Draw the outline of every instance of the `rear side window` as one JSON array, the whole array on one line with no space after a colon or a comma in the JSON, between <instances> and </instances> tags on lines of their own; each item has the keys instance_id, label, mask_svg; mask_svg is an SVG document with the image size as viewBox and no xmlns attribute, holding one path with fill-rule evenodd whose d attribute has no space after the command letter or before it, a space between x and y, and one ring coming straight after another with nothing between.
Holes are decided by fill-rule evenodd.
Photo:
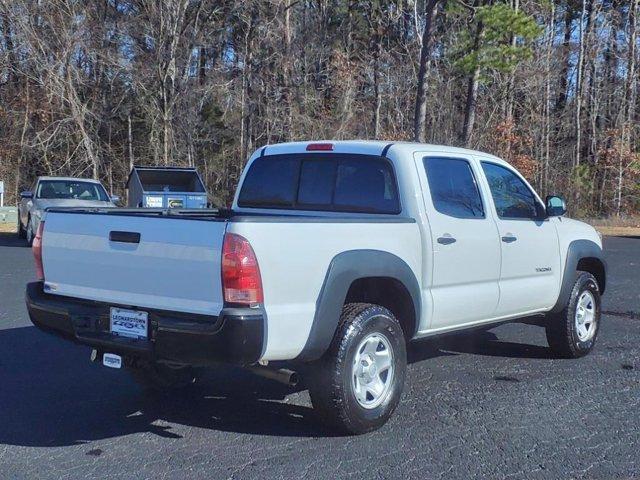
<instances>
[{"instance_id":1,"label":"rear side window","mask_svg":"<svg viewBox=\"0 0 640 480\"><path fill-rule=\"evenodd\" d=\"M479 190L470 165L467 161L462 159L429 157L424 159L424 164L434 207L437 211L446 215L458 218L484 218L484 210Z\"/></svg>"},{"instance_id":2,"label":"rear side window","mask_svg":"<svg viewBox=\"0 0 640 480\"><path fill-rule=\"evenodd\" d=\"M270 208L388 214L396 214L401 212L395 176L390 163L384 158L365 155L319 154L303 154L301 155L279 155L261 157L255 160L247 172L238 199L238 206L243 207Z\"/></svg>"}]
</instances>

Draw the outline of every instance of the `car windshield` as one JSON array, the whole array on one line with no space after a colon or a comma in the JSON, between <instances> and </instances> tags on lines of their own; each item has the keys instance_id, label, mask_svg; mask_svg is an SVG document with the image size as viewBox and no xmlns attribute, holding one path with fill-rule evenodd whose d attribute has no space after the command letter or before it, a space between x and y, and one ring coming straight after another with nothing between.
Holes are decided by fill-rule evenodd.
<instances>
[{"instance_id":1,"label":"car windshield","mask_svg":"<svg viewBox=\"0 0 640 480\"><path fill-rule=\"evenodd\" d=\"M52 180L50 181L41 181L38 186L36 197L43 199L72 199L94 201L108 201L108 197L103 187L99 184L90 182L66 180Z\"/></svg>"}]
</instances>

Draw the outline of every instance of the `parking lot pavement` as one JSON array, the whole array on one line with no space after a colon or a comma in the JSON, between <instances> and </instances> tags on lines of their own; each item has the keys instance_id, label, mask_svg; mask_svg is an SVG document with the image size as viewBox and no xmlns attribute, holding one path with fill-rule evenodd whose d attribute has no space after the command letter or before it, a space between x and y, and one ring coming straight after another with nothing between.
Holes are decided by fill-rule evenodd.
<instances>
[{"instance_id":1,"label":"parking lot pavement","mask_svg":"<svg viewBox=\"0 0 640 480\"><path fill-rule=\"evenodd\" d=\"M234 368L209 372L200 385L186 393L162 397L147 397L125 373L89 364L89 349L52 337L31 326L23 302L24 284L34 276L30 250L12 235L0 234L0 479L45 478L169 478L323 478L640 478L640 347L640 239L605 238L610 280L604 304L605 316L597 346L591 356L575 361L551 359L541 327L519 324L504 325L487 332L454 336L417 343L409 348L410 363L405 395L393 419L382 430L359 437L332 437L314 417L306 391L287 388Z\"/></svg>"}]
</instances>

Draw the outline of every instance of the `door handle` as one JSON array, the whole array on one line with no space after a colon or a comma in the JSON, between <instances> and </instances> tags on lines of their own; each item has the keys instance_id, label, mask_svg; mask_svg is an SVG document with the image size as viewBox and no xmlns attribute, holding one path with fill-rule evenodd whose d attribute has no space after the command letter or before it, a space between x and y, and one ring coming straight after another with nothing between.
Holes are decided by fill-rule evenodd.
<instances>
[{"instance_id":1,"label":"door handle","mask_svg":"<svg viewBox=\"0 0 640 480\"><path fill-rule=\"evenodd\" d=\"M506 235L501 238L504 243L512 243L516 241L517 241L517 237L510 233L507 233Z\"/></svg>"},{"instance_id":2,"label":"door handle","mask_svg":"<svg viewBox=\"0 0 640 480\"><path fill-rule=\"evenodd\" d=\"M444 235L436 239L439 244L445 245L449 245L452 244L456 242L456 239L449 234L444 234Z\"/></svg>"},{"instance_id":3,"label":"door handle","mask_svg":"<svg viewBox=\"0 0 640 480\"><path fill-rule=\"evenodd\" d=\"M137 232L115 231L110 231L109 236L109 240L113 242L129 243L133 243L138 244L140 241L141 234Z\"/></svg>"}]
</instances>

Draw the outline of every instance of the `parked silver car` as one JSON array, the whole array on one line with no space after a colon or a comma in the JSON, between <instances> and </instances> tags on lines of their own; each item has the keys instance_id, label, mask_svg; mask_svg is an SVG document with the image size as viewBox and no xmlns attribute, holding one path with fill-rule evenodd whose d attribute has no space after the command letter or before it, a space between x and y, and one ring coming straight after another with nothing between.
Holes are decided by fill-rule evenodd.
<instances>
[{"instance_id":1,"label":"parked silver car","mask_svg":"<svg viewBox=\"0 0 640 480\"><path fill-rule=\"evenodd\" d=\"M21 238L25 238L31 244L46 208L53 207L115 207L119 200L117 196L109 196L100 182L96 180L66 177L48 177L44 176L38 178L34 183L30 191L24 191L20 194L21 198L18 207L18 233Z\"/></svg>"}]
</instances>

